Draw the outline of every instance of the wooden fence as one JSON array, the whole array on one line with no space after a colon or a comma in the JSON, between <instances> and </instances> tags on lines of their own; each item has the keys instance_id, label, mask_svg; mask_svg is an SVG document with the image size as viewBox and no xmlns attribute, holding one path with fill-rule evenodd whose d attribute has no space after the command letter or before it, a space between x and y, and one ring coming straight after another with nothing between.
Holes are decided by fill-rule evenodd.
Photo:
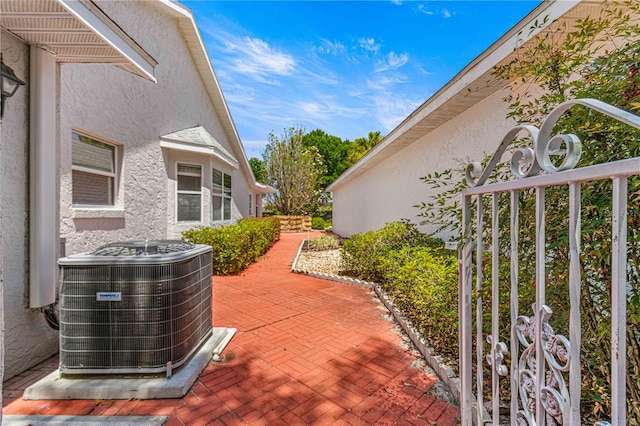
<instances>
[{"instance_id":1,"label":"wooden fence","mask_svg":"<svg viewBox=\"0 0 640 426\"><path fill-rule=\"evenodd\" d=\"M311 230L311 216L307 215L287 216L282 215L275 216L280 222L280 228L281 232L302 232Z\"/></svg>"}]
</instances>

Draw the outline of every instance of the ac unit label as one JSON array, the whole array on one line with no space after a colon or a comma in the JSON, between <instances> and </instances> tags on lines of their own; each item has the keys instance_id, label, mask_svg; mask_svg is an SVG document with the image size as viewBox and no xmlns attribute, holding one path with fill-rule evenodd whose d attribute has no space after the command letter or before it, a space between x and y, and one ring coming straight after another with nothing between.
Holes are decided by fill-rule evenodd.
<instances>
[{"instance_id":1,"label":"ac unit label","mask_svg":"<svg viewBox=\"0 0 640 426\"><path fill-rule=\"evenodd\" d=\"M97 292L96 295L96 301L122 301L122 293L120 292Z\"/></svg>"}]
</instances>

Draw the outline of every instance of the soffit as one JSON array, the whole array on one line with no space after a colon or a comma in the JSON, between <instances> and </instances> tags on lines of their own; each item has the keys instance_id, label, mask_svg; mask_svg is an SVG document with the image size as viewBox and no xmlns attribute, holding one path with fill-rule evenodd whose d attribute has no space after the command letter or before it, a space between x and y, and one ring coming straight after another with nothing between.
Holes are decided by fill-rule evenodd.
<instances>
[{"instance_id":1,"label":"soffit","mask_svg":"<svg viewBox=\"0 0 640 426\"><path fill-rule=\"evenodd\" d=\"M29 44L37 46L51 53L59 63L111 64L119 67L131 73L155 82L154 67L158 64L149 54L130 37L93 2L86 0L75 1L69 0L1 0L0 5L0 26Z\"/></svg>"}]
</instances>

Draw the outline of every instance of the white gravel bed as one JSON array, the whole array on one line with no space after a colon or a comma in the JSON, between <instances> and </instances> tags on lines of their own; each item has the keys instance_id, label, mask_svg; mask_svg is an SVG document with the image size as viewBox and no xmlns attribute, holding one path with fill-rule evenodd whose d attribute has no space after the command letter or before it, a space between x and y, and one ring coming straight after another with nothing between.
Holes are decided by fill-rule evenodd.
<instances>
[{"instance_id":1,"label":"white gravel bed","mask_svg":"<svg viewBox=\"0 0 640 426\"><path fill-rule=\"evenodd\" d=\"M333 250L311 251L301 251L297 260L296 269L305 272L315 272L327 274L339 275L342 269L342 259L340 253L340 249L331 249Z\"/></svg>"}]
</instances>

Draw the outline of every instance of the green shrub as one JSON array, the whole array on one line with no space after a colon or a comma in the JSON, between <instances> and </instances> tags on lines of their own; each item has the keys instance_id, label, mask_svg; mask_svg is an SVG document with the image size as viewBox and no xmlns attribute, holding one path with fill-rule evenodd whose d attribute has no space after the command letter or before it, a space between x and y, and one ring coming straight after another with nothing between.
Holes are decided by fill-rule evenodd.
<instances>
[{"instance_id":1,"label":"green shrub","mask_svg":"<svg viewBox=\"0 0 640 426\"><path fill-rule=\"evenodd\" d=\"M325 228L325 222L323 218L321 217L312 217L311 224L311 228L317 230L324 230Z\"/></svg>"},{"instance_id":2,"label":"green shrub","mask_svg":"<svg viewBox=\"0 0 640 426\"><path fill-rule=\"evenodd\" d=\"M380 270L376 257L378 253L377 245L378 243L378 236L372 230L366 233L353 235L343 243L342 250L342 255L345 274L352 276L356 278L374 281L380 278L380 274L376 271Z\"/></svg>"},{"instance_id":3,"label":"green shrub","mask_svg":"<svg viewBox=\"0 0 640 426\"><path fill-rule=\"evenodd\" d=\"M192 229L182 233L183 239L192 243L212 246L212 263L214 275L230 275L240 273L269 249L273 243L279 239L280 231L279 221L274 218L251 218L241 220L236 224L218 228L202 227Z\"/></svg>"},{"instance_id":4,"label":"green shrub","mask_svg":"<svg viewBox=\"0 0 640 426\"><path fill-rule=\"evenodd\" d=\"M390 268L386 271L382 286L396 305L430 343L439 355L445 355L450 359L456 359L458 355L458 272L456 255L446 253L441 249L419 246L411 248L407 247L389 252Z\"/></svg>"},{"instance_id":5,"label":"green shrub","mask_svg":"<svg viewBox=\"0 0 640 426\"><path fill-rule=\"evenodd\" d=\"M355 234L343 243L343 259L345 263L346 273L357 278L381 283L384 279L386 271L390 267L389 260L389 253L394 250L398 250L407 247L444 247L444 241L432 238L420 232L415 225L407 221L387 223L382 229L361 234Z\"/></svg>"},{"instance_id":6,"label":"green shrub","mask_svg":"<svg viewBox=\"0 0 640 426\"><path fill-rule=\"evenodd\" d=\"M457 259L455 254L446 252L442 240L431 238L419 232L416 226L406 221L387 223L383 229L354 235L343 242L342 253L346 273L357 278L379 283L402 312L414 325L439 353L453 359L457 359L458 347L458 299Z\"/></svg>"}]
</instances>

